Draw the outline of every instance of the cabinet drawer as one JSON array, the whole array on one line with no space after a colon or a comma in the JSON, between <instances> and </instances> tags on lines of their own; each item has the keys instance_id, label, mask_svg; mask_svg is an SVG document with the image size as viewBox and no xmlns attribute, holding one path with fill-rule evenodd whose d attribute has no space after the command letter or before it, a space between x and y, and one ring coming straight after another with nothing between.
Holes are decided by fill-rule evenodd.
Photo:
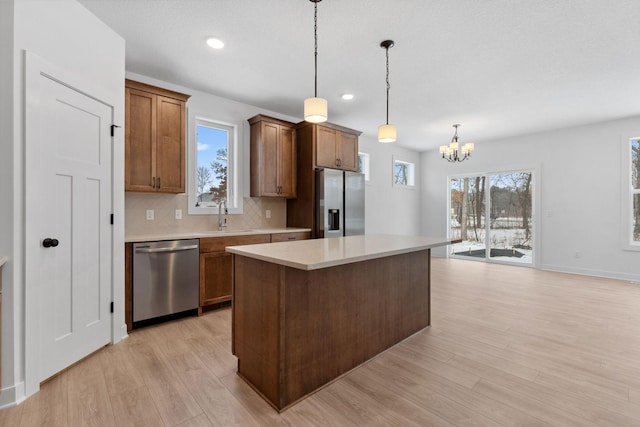
<instances>
[{"instance_id":1,"label":"cabinet drawer","mask_svg":"<svg viewBox=\"0 0 640 427\"><path fill-rule=\"evenodd\" d=\"M287 241L302 240L310 239L312 233L308 232L293 232L289 233L279 233L271 235L271 243Z\"/></svg>"},{"instance_id":2,"label":"cabinet drawer","mask_svg":"<svg viewBox=\"0 0 640 427\"><path fill-rule=\"evenodd\" d=\"M233 246L254 244L267 243L271 241L271 234L261 234L257 235L252 235L230 236L216 237L200 238L200 253L215 252L224 252L226 246Z\"/></svg>"}]
</instances>

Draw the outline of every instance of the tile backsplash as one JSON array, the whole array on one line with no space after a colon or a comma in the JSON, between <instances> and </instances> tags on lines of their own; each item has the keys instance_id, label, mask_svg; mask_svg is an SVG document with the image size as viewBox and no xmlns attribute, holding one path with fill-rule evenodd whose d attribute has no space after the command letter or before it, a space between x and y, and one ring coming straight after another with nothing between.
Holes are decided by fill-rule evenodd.
<instances>
[{"instance_id":1,"label":"tile backsplash","mask_svg":"<svg viewBox=\"0 0 640 427\"><path fill-rule=\"evenodd\" d=\"M125 192L125 235L144 235L163 234L175 232L188 232L209 231L217 229L217 215L188 215L187 194L161 194ZM229 229L286 228L286 200L282 199L254 198L244 197L243 202L243 214L227 214L227 222ZM146 220L146 210L154 210L154 220ZM182 209L182 219L175 219L175 209ZM266 210L271 210L271 218L267 219L264 214Z\"/></svg>"}]
</instances>

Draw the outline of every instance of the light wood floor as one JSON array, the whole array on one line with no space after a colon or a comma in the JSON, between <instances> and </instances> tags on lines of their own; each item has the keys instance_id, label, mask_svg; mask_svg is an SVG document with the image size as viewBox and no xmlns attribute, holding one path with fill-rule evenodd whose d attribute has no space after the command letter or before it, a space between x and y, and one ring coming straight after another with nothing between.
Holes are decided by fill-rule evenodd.
<instances>
[{"instance_id":1,"label":"light wood floor","mask_svg":"<svg viewBox=\"0 0 640 427\"><path fill-rule=\"evenodd\" d=\"M280 426L396 426L503 425L640 426L640 284L570 275L468 261L434 259L432 283L433 304L432 327L414 336L279 415L235 375L236 360L230 353L230 308L135 331L127 340L102 350L43 385L40 392L16 407L0 411L0 425L7 426Z\"/></svg>"}]
</instances>

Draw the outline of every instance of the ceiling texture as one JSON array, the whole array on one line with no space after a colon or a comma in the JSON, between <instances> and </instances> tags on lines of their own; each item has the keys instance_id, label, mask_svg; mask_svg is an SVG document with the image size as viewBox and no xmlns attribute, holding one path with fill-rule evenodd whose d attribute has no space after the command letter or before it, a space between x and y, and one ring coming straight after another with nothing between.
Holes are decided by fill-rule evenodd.
<instances>
[{"instance_id":1,"label":"ceiling texture","mask_svg":"<svg viewBox=\"0 0 640 427\"><path fill-rule=\"evenodd\" d=\"M328 99L329 121L376 136L378 125L384 124L386 103L385 52L379 42L391 38L396 44L390 51L390 101L389 122L398 126L398 145L420 151L431 150L451 140L454 123L460 123L460 141L476 143L559 128L620 118L640 114L640 0L322 0L318 5L318 96ZM308 0L78 0L126 40L126 70L303 119L303 99L314 96L313 3ZM213 50L204 43L208 37L217 37L227 43L223 50ZM355 99L346 102L340 98L341 93L354 93Z\"/></svg>"}]
</instances>

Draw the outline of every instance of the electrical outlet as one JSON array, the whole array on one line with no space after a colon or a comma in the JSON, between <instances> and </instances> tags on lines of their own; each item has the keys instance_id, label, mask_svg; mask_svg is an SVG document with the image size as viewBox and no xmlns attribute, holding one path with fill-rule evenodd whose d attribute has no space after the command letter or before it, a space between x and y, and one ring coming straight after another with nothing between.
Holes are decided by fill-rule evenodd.
<instances>
[{"instance_id":1,"label":"electrical outlet","mask_svg":"<svg viewBox=\"0 0 640 427\"><path fill-rule=\"evenodd\" d=\"M575 257L576 259L580 259L582 256L581 252L577 251L575 253Z\"/></svg>"},{"instance_id":2,"label":"electrical outlet","mask_svg":"<svg viewBox=\"0 0 640 427\"><path fill-rule=\"evenodd\" d=\"M180 209L176 209L175 212L175 219L179 220L182 219L182 210Z\"/></svg>"},{"instance_id":3,"label":"electrical outlet","mask_svg":"<svg viewBox=\"0 0 640 427\"><path fill-rule=\"evenodd\" d=\"M267 219L271 218L271 210L266 210L265 212L265 216Z\"/></svg>"},{"instance_id":4,"label":"electrical outlet","mask_svg":"<svg viewBox=\"0 0 640 427\"><path fill-rule=\"evenodd\" d=\"M146 219L149 220L154 220L154 210L146 210Z\"/></svg>"}]
</instances>

